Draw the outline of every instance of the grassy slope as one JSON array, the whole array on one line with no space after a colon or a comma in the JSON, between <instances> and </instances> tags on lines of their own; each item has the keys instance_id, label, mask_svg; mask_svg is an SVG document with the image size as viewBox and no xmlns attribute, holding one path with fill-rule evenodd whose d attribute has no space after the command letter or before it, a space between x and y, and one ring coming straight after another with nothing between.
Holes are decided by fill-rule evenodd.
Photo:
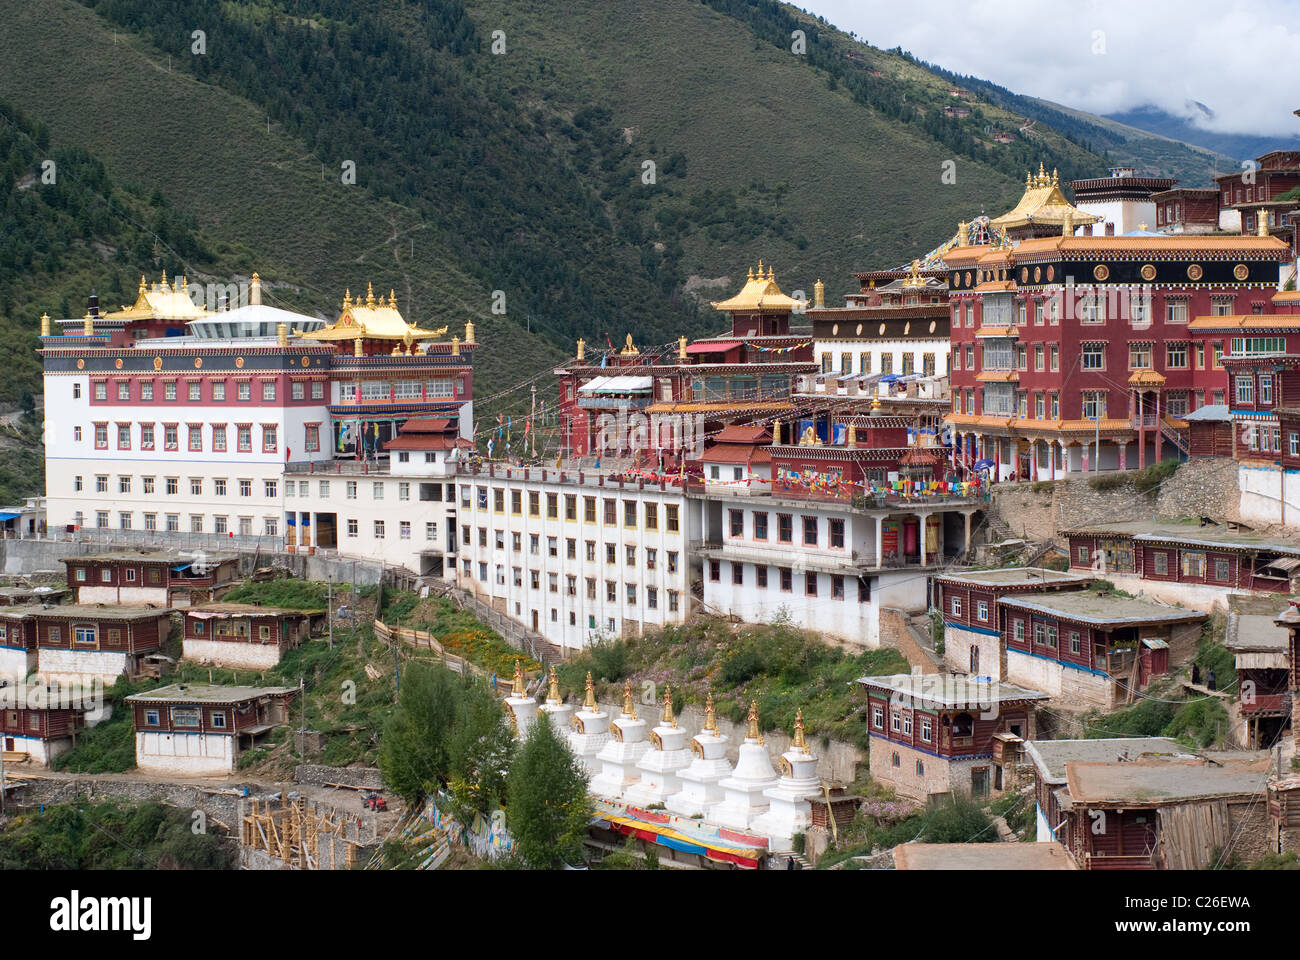
<instances>
[{"instance_id":1,"label":"grassy slope","mask_svg":"<svg viewBox=\"0 0 1300 960\"><path fill-rule=\"evenodd\" d=\"M247 250L238 269L246 276L258 270L269 302L333 318L346 286L356 291L372 279L377 289L395 288L407 317L424 325L450 323L454 332L468 319L475 320L482 349L476 366L486 385L503 384L552 363L560 354L512 320L489 314L490 292L457 268L451 239L404 207L375 199L361 187L342 185L336 169L325 168L299 143L283 135L247 102L168 68L166 55L109 26L89 10L68 0L33 0L8 10L0 23L0 88L12 103L49 126L53 143L91 148L118 182L162 189L174 206L187 210L210 236L235 240ZM210 279L191 267L191 281Z\"/></svg>"},{"instance_id":2,"label":"grassy slope","mask_svg":"<svg viewBox=\"0 0 1300 960\"><path fill-rule=\"evenodd\" d=\"M541 0L474 0L469 8L483 32L504 29L510 44L500 68L510 71L520 92L532 91L552 109L574 109L596 100L611 109L616 126L632 129L633 144L659 163L680 150L687 157L687 177L673 188L688 197L706 190L746 189L753 182L785 191L771 209L792 221L788 237L771 237L759 244L744 241L715 243L701 230L684 239L686 273L711 278L728 277L731 290L758 256L774 264L784 290L810 289L819 275L827 282L830 301L854 286L851 271L898 264L935 246L954 231L957 221L978 214L982 206L999 211L1019 198L1020 183L980 164L960 162L956 185L940 184L941 164L948 152L916 131L898 127L852 101L844 90L829 91L823 77L799 58L757 41L747 27L698 3L673 3L671 17L657 6L573 0L560 18ZM797 237L807 238L807 248L798 249ZM754 203L766 202L753 190Z\"/></svg>"}]
</instances>

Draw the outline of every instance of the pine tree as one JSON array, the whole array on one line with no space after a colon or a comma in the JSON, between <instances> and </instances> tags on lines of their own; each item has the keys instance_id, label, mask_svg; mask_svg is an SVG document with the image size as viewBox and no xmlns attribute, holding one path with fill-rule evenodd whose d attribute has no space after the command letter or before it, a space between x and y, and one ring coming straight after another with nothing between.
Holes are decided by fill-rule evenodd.
<instances>
[{"instance_id":1,"label":"pine tree","mask_svg":"<svg viewBox=\"0 0 1300 960\"><path fill-rule=\"evenodd\" d=\"M449 788L462 822L470 822L470 812L476 812L489 817L505 798L508 772L517 744L507 723L500 703L488 689L485 682L479 679L466 685L456 723L447 738Z\"/></svg>"},{"instance_id":2,"label":"pine tree","mask_svg":"<svg viewBox=\"0 0 1300 960\"><path fill-rule=\"evenodd\" d=\"M458 678L443 665L411 663L403 674L401 690L395 710L385 724L379 752L379 764L386 785L409 802L417 802L431 790L436 790L446 778L448 769L448 735L462 707L463 695Z\"/></svg>"},{"instance_id":3,"label":"pine tree","mask_svg":"<svg viewBox=\"0 0 1300 960\"><path fill-rule=\"evenodd\" d=\"M532 724L509 773L507 824L515 842L515 851L529 869L556 869L582 860L583 843L592 815L592 806L587 790L587 775L546 715L541 713Z\"/></svg>"}]
</instances>

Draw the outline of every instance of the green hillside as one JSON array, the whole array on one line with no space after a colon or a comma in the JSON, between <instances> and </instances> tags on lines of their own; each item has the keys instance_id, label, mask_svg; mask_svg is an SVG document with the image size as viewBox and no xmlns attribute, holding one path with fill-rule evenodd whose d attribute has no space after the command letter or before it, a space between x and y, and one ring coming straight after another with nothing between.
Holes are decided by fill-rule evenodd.
<instances>
[{"instance_id":1,"label":"green hillside","mask_svg":"<svg viewBox=\"0 0 1300 960\"><path fill-rule=\"evenodd\" d=\"M40 311L80 313L83 294L97 285L107 307L144 271L226 281L259 272L270 301L332 318L346 287L395 288L406 314L422 324L477 322L479 415L523 414L531 395L518 384L539 374L539 396L550 396L546 372L584 335L594 345L630 332L643 347L717 328L708 300L733 291L754 260L772 263L785 290L806 290L821 277L832 302L852 286L851 271L903 263L949 236L958 220L1011 207L1029 166L1059 167L1062 177L1096 174L1105 163L1074 130L1020 129L1021 117L991 102L973 102L969 118L946 116L951 82L897 52L875 51L792 7L764 0L676 0L650 5L621 0L569 0L560 16L542 0L229 0L33 0L9 7L0 23L0 90L43 134L18 164L36 167L49 151L82 151L120 199L62 261L19 269L0 310L13 360L12 397L39 387L29 350ZM491 312L494 290L505 293L506 314ZM795 29L807 35L803 53L790 51ZM29 221L16 235L26 244L39 232ZM347 164L355 164L355 183L342 182ZM993 132L1014 133L1011 143L995 143Z\"/></svg>"}]
</instances>

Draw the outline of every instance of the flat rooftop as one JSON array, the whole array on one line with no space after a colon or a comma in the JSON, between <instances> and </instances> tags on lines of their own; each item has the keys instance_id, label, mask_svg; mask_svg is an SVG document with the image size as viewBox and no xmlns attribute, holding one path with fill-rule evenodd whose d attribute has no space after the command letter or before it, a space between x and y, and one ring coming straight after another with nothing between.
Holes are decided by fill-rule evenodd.
<instances>
[{"instance_id":1,"label":"flat rooftop","mask_svg":"<svg viewBox=\"0 0 1300 960\"><path fill-rule=\"evenodd\" d=\"M1097 593L1092 591L1067 591L1036 594L1025 594L1002 598L999 602L1004 606L1088 623L1112 625L1191 622L1205 619L1208 615L1202 611L1164 606L1145 600Z\"/></svg>"},{"instance_id":2,"label":"flat rooftop","mask_svg":"<svg viewBox=\"0 0 1300 960\"><path fill-rule=\"evenodd\" d=\"M1083 525L1064 531L1065 535L1100 535L1127 536L1146 542L1172 541L1214 548L1230 548L1244 550L1257 550L1300 557L1300 541L1258 534L1252 531L1230 531L1224 526L1201 526L1196 519L1182 520L1146 520L1094 525Z\"/></svg>"},{"instance_id":3,"label":"flat rooftop","mask_svg":"<svg viewBox=\"0 0 1300 960\"><path fill-rule=\"evenodd\" d=\"M237 703L262 697L298 693L297 687L273 687L235 686L187 684L175 684L125 697L127 701L178 703L211 703L224 704Z\"/></svg>"},{"instance_id":4,"label":"flat rooftop","mask_svg":"<svg viewBox=\"0 0 1300 960\"><path fill-rule=\"evenodd\" d=\"M1072 802L1076 805L1118 804L1155 806L1165 802L1182 802L1260 794L1265 789L1272 767L1270 756L1238 754L1219 754L1213 759L1182 760L1178 759L1150 759L1134 762L1114 762L1104 763L1072 762L1067 765L1067 781Z\"/></svg>"},{"instance_id":5,"label":"flat rooftop","mask_svg":"<svg viewBox=\"0 0 1300 960\"><path fill-rule=\"evenodd\" d=\"M1027 700L1048 700L1048 694L998 681L979 681L966 676L931 674L898 674L885 676L866 676L859 678L857 682L867 687L921 703L960 708L976 708L980 705Z\"/></svg>"},{"instance_id":6,"label":"flat rooftop","mask_svg":"<svg viewBox=\"0 0 1300 960\"><path fill-rule=\"evenodd\" d=\"M1160 737L1041 740L1028 741L1025 748L1042 778L1051 783L1064 783L1066 779L1066 764L1073 762L1116 762L1139 759L1147 755L1190 756L1174 739Z\"/></svg>"},{"instance_id":7,"label":"flat rooftop","mask_svg":"<svg viewBox=\"0 0 1300 960\"><path fill-rule=\"evenodd\" d=\"M162 562L178 565L201 561L208 563L221 563L238 559L238 555L233 553L206 553L201 556L194 554L185 554L159 550L121 550L81 556L59 558L62 563L69 564L83 562Z\"/></svg>"},{"instance_id":8,"label":"flat rooftop","mask_svg":"<svg viewBox=\"0 0 1300 960\"><path fill-rule=\"evenodd\" d=\"M939 581L987 586L1027 586L1039 584L1085 584L1098 579L1094 575L1036 567L1017 567L985 570L960 571L935 577Z\"/></svg>"},{"instance_id":9,"label":"flat rooftop","mask_svg":"<svg viewBox=\"0 0 1300 960\"><path fill-rule=\"evenodd\" d=\"M934 844L911 842L897 846L894 850L895 862L898 870L1073 870L1079 869L1060 842L1017 843L968 843Z\"/></svg>"},{"instance_id":10,"label":"flat rooftop","mask_svg":"<svg viewBox=\"0 0 1300 960\"><path fill-rule=\"evenodd\" d=\"M119 620L126 621L167 616L171 613L168 608L143 605L139 606L125 606L106 604L58 604L47 606L31 604L18 606L0 607L0 617L9 618L24 618L38 616L93 620Z\"/></svg>"},{"instance_id":11,"label":"flat rooftop","mask_svg":"<svg viewBox=\"0 0 1300 960\"><path fill-rule=\"evenodd\" d=\"M1288 649L1290 630L1284 626L1278 624L1276 615L1243 614L1235 613L1229 614L1225 637L1225 646L1230 650L1244 652L1284 653Z\"/></svg>"},{"instance_id":12,"label":"flat rooftop","mask_svg":"<svg viewBox=\"0 0 1300 960\"><path fill-rule=\"evenodd\" d=\"M227 616L306 616L315 611L305 610L291 610L277 607L243 603L225 602L210 602L188 608L186 614L200 619ZM323 608L318 612L325 612Z\"/></svg>"}]
</instances>

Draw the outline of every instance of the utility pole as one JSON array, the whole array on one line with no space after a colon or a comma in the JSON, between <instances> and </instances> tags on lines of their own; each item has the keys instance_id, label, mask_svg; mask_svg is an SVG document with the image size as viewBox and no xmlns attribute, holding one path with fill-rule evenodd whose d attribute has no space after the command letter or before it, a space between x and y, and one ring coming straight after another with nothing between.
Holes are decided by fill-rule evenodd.
<instances>
[{"instance_id":1,"label":"utility pole","mask_svg":"<svg viewBox=\"0 0 1300 960\"><path fill-rule=\"evenodd\" d=\"M328 643L329 649L333 650L333 623L332 600L332 590L334 571L331 569L331 578L328 584L327 591L327 603Z\"/></svg>"},{"instance_id":2,"label":"utility pole","mask_svg":"<svg viewBox=\"0 0 1300 960\"><path fill-rule=\"evenodd\" d=\"M301 757L305 758L305 684L304 678L300 676L301 719L300 737L299 746L299 753Z\"/></svg>"},{"instance_id":3,"label":"utility pole","mask_svg":"<svg viewBox=\"0 0 1300 960\"><path fill-rule=\"evenodd\" d=\"M531 422L530 429L532 448L532 456L536 457L536 437L537 433L536 412L536 385L531 386L531 411L530 418Z\"/></svg>"}]
</instances>

